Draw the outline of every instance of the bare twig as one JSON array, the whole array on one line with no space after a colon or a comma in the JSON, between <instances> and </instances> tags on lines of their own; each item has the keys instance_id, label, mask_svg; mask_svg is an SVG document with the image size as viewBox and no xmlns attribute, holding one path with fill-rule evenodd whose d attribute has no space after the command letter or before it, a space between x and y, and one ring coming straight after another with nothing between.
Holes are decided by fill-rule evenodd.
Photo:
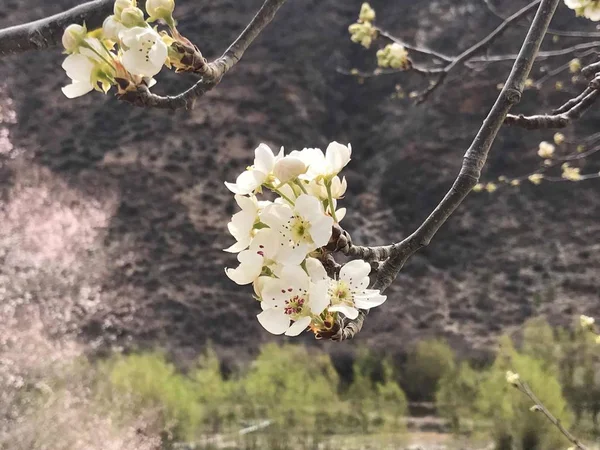
<instances>
[{"instance_id":1,"label":"bare twig","mask_svg":"<svg viewBox=\"0 0 600 450\"><path fill-rule=\"evenodd\" d=\"M554 35L564 37L589 38L596 38L600 37L600 32L573 31L558 30L550 28L546 31L548 35ZM484 0L484 2L488 8L490 12L496 16L501 19L506 19L506 15L502 14L496 7L491 0Z\"/></svg>"},{"instance_id":2,"label":"bare twig","mask_svg":"<svg viewBox=\"0 0 600 450\"><path fill-rule=\"evenodd\" d=\"M594 90L588 86L582 93L566 102L558 108L552 111L553 115L565 113L578 104L588 95Z\"/></svg>"},{"instance_id":3,"label":"bare twig","mask_svg":"<svg viewBox=\"0 0 600 450\"><path fill-rule=\"evenodd\" d=\"M475 54L483 51L487 48L507 29L514 23L520 19L540 3L540 0L535 0L507 18L493 31L489 35L454 58L444 69L433 83L421 94L417 103L421 103L427 99L429 95L443 83L447 76L454 68L468 60Z\"/></svg>"},{"instance_id":4,"label":"bare twig","mask_svg":"<svg viewBox=\"0 0 600 450\"><path fill-rule=\"evenodd\" d=\"M546 51L538 52L537 61L553 57L556 57L574 54L579 51L594 49L600 48L600 41L594 41L575 45L562 49ZM513 61L517 58L518 54L506 54L502 55L489 55L478 57L469 58L468 63L483 63L502 62Z\"/></svg>"},{"instance_id":5,"label":"bare twig","mask_svg":"<svg viewBox=\"0 0 600 450\"><path fill-rule=\"evenodd\" d=\"M161 96L151 93L147 87L141 85L137 91L128 92L120 98L137 106L167 109L191 109L197 99L220 83L222 78L241 58L246 50L254 40L272 20L280 7L284 4L286 0L265 0L264 4L250 23L221 57L212 62L206 64L202 78L195 84L187 90L175 96Z\"/></svg>"},{"instance_id":6,"label":"bare twig","mask_svg":"<svg viewBox=\"0 0 600 450\"><path fill-rule=\"evenodd\" d=\"M394 36L390 33L386 31L379 27L376 27L377 32L382 36L406 48L415 52L423 54L440 59L447 62L452 62L454 59L454 57L439 52L429 48L409 43L401 39Z\"/></svg>"},{"instance_id":7,"label":"bare twig","mask_svg":"<svg viewBox=\"0 0 600 450\"><path fill-rule=\"evenodd\" d=\"M32 22L0 30L0 57L32 50L39 50L57 46L61 41L62 35L66 27L73 23L83 24L85 22L89 29L99 28L104 20L112 11L114 0L95 0L83 4L61 13Z\"/></svg>"},{"instance_id":8,"label":"bare twig","mask_svg":"<svg viewBox=\"0 0 600 450\"><path fill-rule=\"evenodd\" d=\"M517 115L508 115L505 120L505 124L509 125L518 126L529 130L538 129L564 128L574 120L579 119L592 105L597 99L600 94L600 91L594 89L569 110L563 113L550 115L535 115L531 116Z\"/></svg>"},{"instance_id":9,"label":"bare twig","mask_svg":"<svg viewBox=\"0 0 600 450\"><path fill-rule=\"evenodd\" d=\"M407 260L420 249L428 245L436 233L462 202L477 183L491 147L511 107L520 101L525 82L530 72L544 36L560 0L541 0L540 4L521 49L505 85L465 155L461 169L453 185L443 199L417 230L405 239L393 246L392 254L380 268L372 288L384 291L392 283ZM358 318L343 325L332 339L341 340L353 338L361 329L367 312L361 311Z\"/></svg>"},{"instance_id":10,"label":"bare twig","mask_svg":"<svg viewBox=\"0 0 600 450\"><path fill-rule=\"evenodd\" d=\"M563 426L559 419L558 419L548 410L531 389L528 384L520 380L514 386L530 398L534 402L535 410L544 414L551 423L579 450L587 450L587 448L571 433Z\"/></svg>"}]
</instances>

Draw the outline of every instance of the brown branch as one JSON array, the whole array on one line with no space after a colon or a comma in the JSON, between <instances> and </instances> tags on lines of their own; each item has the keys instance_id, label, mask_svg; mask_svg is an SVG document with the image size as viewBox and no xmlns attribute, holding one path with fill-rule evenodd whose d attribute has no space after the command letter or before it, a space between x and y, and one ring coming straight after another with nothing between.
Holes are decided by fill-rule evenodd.
<instances>
[{"instance_id":1,"label":"brown branch","mask_svg":"<svg viewBox=\"0 0 600 450\"><path fill-rule=\"evenodd\" d=\"M581 72L584 77L589 79L590 78L594 77L599 70L600 72L600 62L595 62L583 68Z\"/></svg>"},{"instance_id":2,"label":"brown branch","mask_svg":"<svg viewBox=\"0 0 600 450\"><path fill-rule=\"evenodd\" d=\"M540 4L521 49L505 85L465 155L461 169L453 185L443 199L417 230L401 242L395 244L393 253L379 269L373 288L383 292L392 283L407 260L420 249L428 245L437 232L462 202L477 183L491 147L511 107L520 101L525 82L530 72L546 31L560 0L541 0ZM367 313L362 310L358 318L345 324L332 339L343 340L353 338L361 329Z\"/></svg>"},{"instance_id":3,"label":"brown branch","mask_svg":"<svg viewBox=\"0 0 600 450\"><path fill-rule=\"evenodd\" d=\"M552 111L553 115L565 113L578 104L589 94L594 90L588 86L583 92L576 97L572 98L559 107Z\"/></svg>"},{"instance_id":4,"label":"brown branch","mask_svg":"<svg viewBox=\"0 0 600 450\"><path fill-rule=\"evenodd\" d=\"M537 397L528 384L520 380L518 380L515 386L518 390L522 392L533 401L535 406L534 411L538 411L545 415L548 420L577 448L580 450L587 450L587 448L571 433L562 425L561 421L554 416Z\"/></svg>"},{"instance_id":5,"label":"brown branch","mask_svg":"<svg viewBox=\"0 0 600 450\"><path fill-rule=\"evenodd\" d=\"M61 41L63 33L66 27L73 23L86 24L90 30L101 26L105 18L112 13L114 0L95 0L75 7L62 13L28 23L0 30L0 57L32 50L38 50L50 48L58 45Z\"/></svg>"},{"instance_id":6,"label":"brown branch","mask_svg":"<svg viewBox=\"0 0 600 450\"><path fill-rule=\"evenodd\" d=\"M573 31L558 30L549 28L546 34L549 35L554 35L562 37L590 38L595 38L600 37L600 32ZM506 19L506 15L502 14L493 4L491 0L484 0L484 2L488 8L489 11L496 16L501 19Z\"/></svg>"},{"instance_id":7,"label":"brown branch","mask_svg":"<svg viewBox=\"0 0 600 450\"><path fill-rule=\"evenodd\" d=\"M198 82L184 92L174 96L161 96L151 93L147 87L141 85L137 91L130 91L120 97L123 101L127 101L137 106L167 109L191 109L197 99L220 83L222 78L241 58L246 50L267 25L271 22L279 8L284 4L286 0L266 0L250 23L221 57L212 62L206 64L202 77Z\"/></svg>"},{"instance_id":8,"label":"brown branch","mask_svg":"<svg viewBox=\"0 0 600 450\"><path fill-rule=\"evenodd\" d=\"M515 22L522 18L526 14L539 4L541 0L535 0L507 18L494 30L486 37L457 56L446 66L438 77L419 97L417 103L421 103L425 101L431 93L437 89L444 81L450 72L459 65L470 59L475 54L483 51L487 48L507 29Z\"/></svg>"},{"instance_id":9,"label":"brown branch","mask_svg":"<svg viewBox=\"0 0 600 450\"><path fill-rule=\"evenodd\" d=\"M566 112L560 114L548 115L535 115L531 116L517 115L508 115L505 120L505 125L518 126L529 130L540 129L564 128L574 120L579 119L595 102L600 94L600 91L595 89L588 94L578 103Z\"/></svg>"},{"instance_id":10,"label":"brown branch","mask_svg":"<svg viewBox=\"0 0 600 450\"><path fill-rule=\"evenodd\" d=\"M542 51L538 53L537 61L549 58L573 54L579 51L600 48L600 41L589 42L584 43L561 49L548 51ZM518 54L506 54L504 55L491 55L479 57L474 57L469 59L468 63L483 63L502 62L513 61L517 58Z\"/></svg>"}]
</instances>

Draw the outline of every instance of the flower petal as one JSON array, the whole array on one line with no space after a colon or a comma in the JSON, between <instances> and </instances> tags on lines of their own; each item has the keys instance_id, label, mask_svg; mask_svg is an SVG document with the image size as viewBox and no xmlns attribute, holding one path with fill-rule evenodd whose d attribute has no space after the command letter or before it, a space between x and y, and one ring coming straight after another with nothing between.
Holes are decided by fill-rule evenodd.
<instances>
[{"instance_id":1,"label":"flower petal","mask_svg":"<svg viewBox=\"0 0 600 450\"><path fill-rule=\"evenodd\" d=\"M312 282L316 283L316 282L324 280L328 280L329 278L325 269L323 265L319 260L315 258L310 257L306 259L305 265L307 272Z\"/></svg>"},{"instance_id":2,"label":"flower petal","mask_svg":"<svg viewBox=\"0 0 600 450\"><path fill-rule=\"evenodd\" d=\"M270 147L263 143L261 143L255 150L254 168L259 171L265 174L272 172L275 161L275 157Z\"/></svg>"},{"instance_id":3,"label":"flower petal","mask_svg":"<svg viewBox=\"0 0 600 450\"><path fill-rule=\"evenodd\" d=\"M92 85L88 83L75 81L72 84L62 87L62 91L66 97L71 99L82 96L92 91L93 89Z\"/></svg>"},{"instance_id":4,"label":"flower petal","mask_svg":"<svg viewBox=\"0 0 600 450\"><path fill-rule=\"evenodd\" d=\"M311 319L308 315L299 319L293 323L285 333L286 336L297 336L307 329L308 326L310 325Z\"/></svg>"},{"instance_id":5,"label":"flower petal","mask_svg":"<svg viewBox=\"0 0 600 450\"><path fill-rule=\"evenodd\" d=\"M358 283L362 282L366 278L368 284L368 277L371 270L371 265L361 260L354 260L345 264L340 270L339 279L345 281L355 287Z\"/></svg>"},{"instance_id":6,"label":"flower petal","mask_svg":"<svg viewBox=\"0 0 600 450\"><path fill-rule=\"evenodd\" d=\"M264 311L257 315L257 318L260 324L269 332L276 335L280 335L284 333L289 329L290 321L288 317L281 308L271 308Z\"/></svg>"},{"instance_id":7,"label":"flower petal","mask_svg":"<svg viewBox=\"0 0 600 450\"><path fill-rule=\"evenodd\" d=\"M369 309L378 306L382 304L386 301L387 297L383 295L380 295L377 290L377 295L361 296L354 296L354 301L357 308L364 309Z\"/></svg>"},{"instance_id":8,"label":"flower petal","mask_svg":"<svg viewBox=\"0 0 600 450\"><path fill-rule=\"evenodd\" d=\"M313 314L318 315L322 313L326 307L330 306L329 287L329 280L323 280L316 283L311 283L310 288L310 307Z\"/></svg>"},{"instance_id":9,"label":"flower petal","mask_svg":"<svg viewBox=\"0 0 600 450\"><path fill-rule=\"evenodd\" d=\"M347 165L350 160L351 148L343 145L337 142L331 142L327 148L325 157L330 170L332 174L337 174Z\"/></svg>"},{"instance_id":10,"label":"flower petal","mask_svg":"<svg viewBox=\"0 0 600 450\"><path fill-rule=\"evenodd\" d=\"M352 320L357 318L359 313L357 309L347 305L339 304L337 305L331 306L329 307L329 311L334 312L339 312L343 314L349 319Z\"/></svg>"}]
</instances>

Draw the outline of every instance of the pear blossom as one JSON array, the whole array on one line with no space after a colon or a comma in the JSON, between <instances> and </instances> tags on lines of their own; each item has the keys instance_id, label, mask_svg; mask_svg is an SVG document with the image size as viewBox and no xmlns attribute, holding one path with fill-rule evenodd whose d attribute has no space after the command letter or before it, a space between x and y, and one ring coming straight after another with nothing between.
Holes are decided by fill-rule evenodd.
<instances>
[{"instance_id":1,"label":"pear blossom","mask_svg":"<svg viewBox=\"0 0 600 450\"><path fill-rule=\"evenodd\" d=\"M288 155L276 161L273 167L273 174L278 179L281 184L284 184L304 173L307 171L307 166L301 159Z\"/></svg>"},{"instance_id":2,"label":"pear blossom","mask_svg":"<svg viewBox=\"0 0 600 450\"><path fill-rule=\"evenodd\" d=\"M345 194L347 189L347 182L344 176L341 180L338 175L332 178L330 187L332 196L332 199L338 199L342 198ZM319 180L314 180L307 184L307 189L309 193L317 197L322 200L328 200L328 195L324 180L318 179Z\"/></svg>"},{"instance_id":3,"label":"pear blossom","mask_svg":"<svg viewBox=\"0 0 600 450\"><path fill-rule=\"evenodd\" d=\"M235 194L247 195L256 191L268 180L273 171L276 162L283 157L283 148L276 157L272 150L266 144L262 143L255 149L255 154L254 165L237 177L236 183L231 183L225 182L226 187Z\"/></svg>"},{"instance_id":4,"label":"pear blossom","mask_svg":"<svg viewBox=\"0 0 600 450\"><path fill-rule=\"evenodd\" d=\"M80 54L72 54L67 57L61 66L66 72L67 76L73 80L71 84L63 87L62 92L69 98L75 98L86 94L92 91L94 87L91 81L92 71L94 68L94 63L88 58Z\"/></svg>"},{"instance_id":5,"label":"pear blossom","mask_svg":"<svg viewBox=\"0 0 600 450\"><path fill-rule=\"evenodd\" d=\"M288 266L283 268L279 278L272 278L265 280L261 291L262 297L261 306L263 310L257 317L261 325L269 332L276 335L283 334L290 336L297 336L309 326L313 317L322 313L329 303L327 292L328 286L327 280L312 282L307 273L299 266Z\"/></svg>"},{"instance_id":6,"label":"pear blossom","mask_svg":"<svg viewBox=\"0 0 600 450\"><path fill-rule=\"evenodd\" d=\"M518 386L520 382L520 378L519 374L511 371L507 371L506 374L506 382L516 387L518 387Z\"/></svg>"},{"instance_id":7,"label":"pear blossom","mask_svg":"<svg viewBox=\"0 0 600 450\"><path fill-rule=\"evenodd\" d=\"M70 24L65 30L62 37L62 44L65 49L67 53L75 53L87 35L87 31L86 27L76 24Z\"/></svg>"},{"instance_id":8,"label":"pear blossom","mask_svg":"<svg viewBox=\"0 0 600 450\"><path fill-rule=\"evenodd\" d=\"M331 237L332 233L333 218L325 214L321 202L314 197L304 194L297 198L293 207L287 204L274 203L265 207L260 214L260 220L279 234L280 248L278 259L283 265L296 265L301 263L307 254L318 248L326 245Z\"/></svg>"},{"instance_id":9,"label":"pear blossom","mask_svg":"<svg viewBox=\"0 0 600 450\"><path fill-rule=\"evenodd\" d=\"M239 266L234 269L226 268L225 271L228 277L237 284L242 285L253 283L260 277L265 267L275 274L279 272L278 264L276 258L278 247L278 242L276 233L269 229L261 229L256 234L248 250L241 251L238 255Z\"/></svg>"},{"instance_id":10,"label":"pear blossom","mask_svg":"<svg viewBox=\"0 0 600 450\"><path fill-rule=\"evenodd\" d=\"M309 181L321 178L329 182L347 165L350 160L351 153L351 149L350 145L346 146L336 142L331 142L327 148L325 154L319 149L306 149L296 153L294 151L289 155L295 156L303 160L308 167L306 174L299 177Z\"/></svg>"},{"instance_id":11,"label":"pear blossom","mask_svg":"<svg viewBox=\"0 0 600 450\"><path fill-rule=\"evenodd\" d=\"M168 49L158 32L151 28L138 27L134 27L120 32L119 36L125 48L122 59L123 65L127 71L134 75L145 77L152 77L160 72L167 58L168 53Z\"/></svg>"},{"instance_id":12,"label":"pear blossom","mask_svg":"<svg viewBox=\"0 0 600 450\"><path fill-rule=\"evenodd\" d=\"M588 330L593 329L594 324L596 320L592 317L584 315L580 315L580 326L585 329Z\"/></svg>"},{"instance_id":13,"label":"pear blossom","mask_svg":"<svg viewBox=\"0 0 600 450\"><path fill-rule=\"evenodd\" d=\"M121 20L121 15L123 11L127 8L132 7L136 7L137 5L137 1L135 0L115 0L113 11L116 19L119 21Z\"/></svg>"},{"instance_id":14,"label":"pear blossom","mask_svg":"<svg viewBox=\"0 0 600 450\"><path fill-rule=\"evenodd\" d=\"M150 17L149 21L153 21L162 18L166 20L172 19L172 14L175 8L175 4L174 0L146 0L145 7L146 11Z\"/></svg>"},{"instance_id":15,"label":"pear blossom","mask_svg":"<svg viewBox=\"0 0 600 450\"><path fill-rule=\"evenodd\" d=\"M583 16L593 21L600 21L600 2L597 0L565 0L565 5L571 9L575 10L576 14L579 16Z\"/></svg>"},{"instance_id":16,"label":"pear blossom","mask_svg":"<svg viewBox=\"0 0 600 450\"><path fill-rule=\"evenodd\" d=\"M117 42L119 39L119 34L123 31L127 29L121 22L116 19L114 15L111 15L106 18L103 23L102 28L104 38Z\"/></svg>"},{"instance_id":17,"label":"pear blossom","mask_svg":"<svg viewBox=\"0 0 600 450\"><path fill-rule=\"evenodd\" d=\"M272 202L263 201L259 202L256 197L252 195L248 197L237 194L234 199L242 210L233 215L232 219L228 224L228 229L237 242L224 250L232 253L239 252L247 248L254 236L254 225L259 221L258 213L266 206Z\"/></svg>"},{"instance_id":18,"label":"pear blossom","mask_svg":"<svg viewBox=\"0 0 600 450\"><path fill-rule=\"evenodd\" d=\"M555 146L552 144L546 141L542 141L539 145L538 154L541 158L548 159L553 157L555 150Z\"/></svg>"},{"instance_id":19,"label":"pear blossom","mask_svg":"<svg viewBox=\"0 0 600 450\"><path fill-rule=\"evenodd\" d=\"M338 280L330 280L329 285L329 293L331 304L329 308L329 312L340 312L350 319L355 319L358 315L358 309L369 309L383 304L386 300L386 296L380 294L379 290L367 289L369 282L369 275L371 268L369 264L361 260L354 260L346 264L341 268Z\"/></svg>"}]
</instances>

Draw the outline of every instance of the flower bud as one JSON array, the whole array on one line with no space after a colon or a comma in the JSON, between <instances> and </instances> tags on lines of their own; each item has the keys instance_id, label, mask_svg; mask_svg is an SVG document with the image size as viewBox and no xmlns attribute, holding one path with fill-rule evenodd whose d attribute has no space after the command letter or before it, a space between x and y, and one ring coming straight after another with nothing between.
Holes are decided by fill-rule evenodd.
<instances>
[{"instance_id":1,"label":"flower bud","mask_svg":"<svg viewBox=\"0 0 600 450\"><path fill-rule=\"evenodd\" d=\"M580 318L580 324L582 328L586 330L590 330L594 327L595 319L591 317L585 315L581 315Z\"/></svg>"},{"instance_id":2,"label":"flower bud","mask_svg":"<svg viewBox=\"0 0 600 450\"><path fill-rule=\"evenodd\" d=\"M70 24L65 30L62 37L62 42L63 46L68 53L72 53L76 52L83 41L87 35L87 31L86 27L76 24Z\"/></svg>"},{"instance_id":3,"label":"flower bud","mask_svg":"<svg viewBox=\"0 0 600 450\"><path fill-rule=\"evenodd\" d=\"M299 159L294 157L286 156L275 163L273 171L274 175L278 178L281 183L286 183L291 180L292 180L307 171L307 167L305 163Z\"/></svg>"},{"instance_id":4,"label":"flower bud","mask_svg":"<svg viewBox=\"0 0 600 450\"><path fill-rule=\"evenodd\" d=\"M404 47L397 43L396 43L386 45L383 49L378 50L376 54L378 62L378 66L385 68L390 67L396 69L401 69L406 70L410 68L410 61L408 57L408 53Z\"/></svg>"},{"instance_id":5,"label":"flower bud","mask_svg":"<svg viewBox=\"0 0 600 450\"><path fill-rule=\"evenodd\" d=\"M554 142L556 145L560 145L565 141L565 137L564 134L558 132L554 134L553 138Z\"/></svg>"},{"instance_id":6,"label":"flower bud","mask_svg":"<svg viewBox=\"0 0 600 450\"><path fill-rule=\"evenodd\" d=\"M114 6L114 14L117 21L120 21L121 19L122 12L127 8L132 7L136 7L137 5L135 0L116 0Z\"/></svg>"},{"instance_id":7,"label":"flower bud","mask_svg":"<svg viewBox=\"0 0 600 450\"><path fill-rule=\"evenodd\" d=\"M544 177L543 174L539 173L535 173L528 176L528 180L533 184L535 185L539 185Z\"/></svg>"},{"instance_id":8,"label":"flower bud","mask_svg":"<svg viewBox=\"0 0 600 450\"><path fill-rule=\"evenodd\" d=\"M123 10L121 14L120 21L126 28L142 27L142 28L146 27L146 23L144 18L144 14L142 10L136 7L128 7Z\"/></svg>"},{"instance_id":9,"label":"flower bud","mask_svg":"<svg viewBox=\"0 0 600 450\"><path fill-rule=\"evenodd\" d=\"M371 22L375 19L376 15L375 10L366 2L361 5L361 7L359 15L359 21L364 22Z\"/></svg>"},{"instance_id":10,"label":"flower bud","mask_svg":"<svg viewBox=\"0 0 600 450\"><path fill-rule=\"evenodd\" d=\"M126 28L122 23L116 20L114 14L106 18L103 24L102 29L104 38L114 41L118 41L119 37L119 33Z\"/></svg>"},{"instance_id":11,"label":"flower bud","mask_svg":"<svg viewBox=\"0 0 600 450\"><path fill-rule=\"evenodd\" d=\"M539 143L538 155L542 158L547 159L552 158L553 155L555 150L555 146L549 142L543 141Z\"/></svg>"},{"instance_id":12,"label":"flower bud","mask_svg":"<svg viewBox=\"0 0 600 450\"><path fill-rule=\"evenodd\" d=\"M147 0L145 5L146 11L150 18L149 21L153 21L158 19L162 19L169 23L173 21L172 16L175 6L175 0Z\"/></svg>"},{"instance_id":13,"label":"flower bud","mask_svg":"<svg viewBox=\"0 0 600 450\"><path fill-rule=\"evenodd\" d=\"M506 382L516 387L519 385L520 381L520 377L518 373L515 373L511 371L507 371L506 374Z\"/></svg>"}]
</instances>

